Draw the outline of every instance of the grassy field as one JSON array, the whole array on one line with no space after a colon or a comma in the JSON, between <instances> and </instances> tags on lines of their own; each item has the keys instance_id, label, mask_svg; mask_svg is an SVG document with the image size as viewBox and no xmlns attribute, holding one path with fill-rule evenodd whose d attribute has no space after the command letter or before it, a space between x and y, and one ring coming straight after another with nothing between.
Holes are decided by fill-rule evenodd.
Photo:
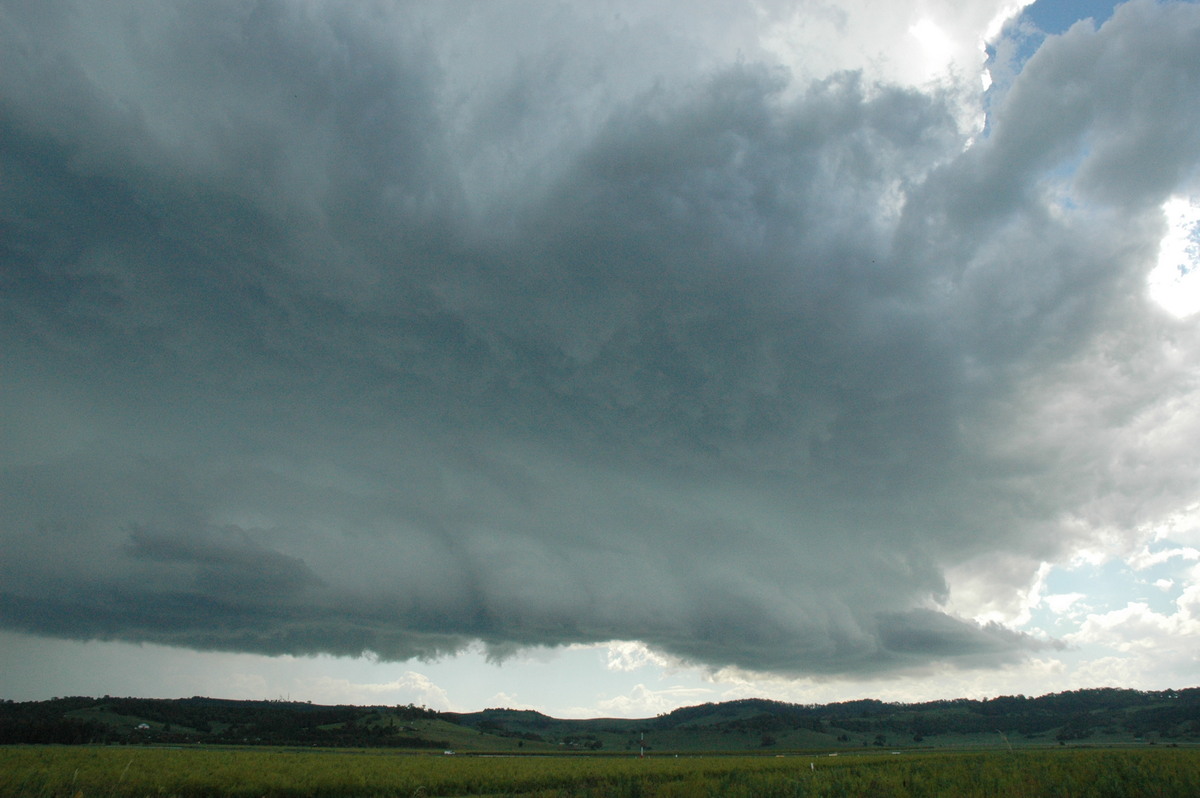
<instances>
[{"instance_id":1,"label":"grassy field","mask_svg":"<svg viewBox=\"0 0 1200 798\"><path fill-rule=\"evenodd\" d=\"M1083 796L1090 798L1200 796L1200 750L1186 748L1021 750L1015 752L869 753L835 756L797 753L780 756L660 756L641 760L626 756L443 756L356 751L111 747L18 746L0 749L0 796L64 798L167 796L327 796L331 798L382 796L602 796L651 798L813 796Z\"/></svg>"}]
</instances>

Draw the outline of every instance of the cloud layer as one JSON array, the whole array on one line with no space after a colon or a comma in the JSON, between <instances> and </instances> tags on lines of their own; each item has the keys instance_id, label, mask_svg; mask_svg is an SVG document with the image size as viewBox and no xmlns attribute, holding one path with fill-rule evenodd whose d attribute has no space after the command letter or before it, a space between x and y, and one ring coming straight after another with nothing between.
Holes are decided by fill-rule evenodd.
<instances>
[{"instance_id":1,"label":"cloud layer","mask_svg":"<svg viewBox=\"0 0 1200 798\"><path fill-rule=\"evenodd\" d=\"M257 652L437 657L482 639L498 657L521 646L630 639L695 663L784 673L837 674L1007 662L1042 644L1003 628L966 619L1026 589L1042 563L1090 545L1116 545L1197 498L1196 330L1146 299L1169 196L1198 189L1200 6L1130 2L1098 31L1084 24L1047 41L991 106L986 134L964 126L962 85L880 82L867 70L806 75L778 55L781 9L767 35L720 4L672 28L669 6L509 7L487 3L431 7L262 3L91 6L0 3L0 255L3 259L0 493L0 625L27 633ZM1002 8L981 3L956 20L990 21ZM969 574L971 590L957 594L947 574Z\"/></svg>"}]
</instances>

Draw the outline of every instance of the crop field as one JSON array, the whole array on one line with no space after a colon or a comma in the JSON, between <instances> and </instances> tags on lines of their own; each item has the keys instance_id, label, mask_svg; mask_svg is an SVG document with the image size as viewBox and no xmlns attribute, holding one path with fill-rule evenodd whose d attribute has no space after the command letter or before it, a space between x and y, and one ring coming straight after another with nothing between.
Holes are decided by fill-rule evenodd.
<instances>
[{"instance_id":1,"label":"crop field","mask_svg":"<svg viewBox=\"0 0 1200 798\"><path fill-rule=\"evenodd\" d=\"M1200 796L1200 750L1183 748L1026 750L965 753L878 753L838 756L799 753L780 756L660 756L643 759L621 756L448 756L369 752L191 748L15 746L0 749L0 796L64 798L167 796L314 796L367 798L371 796L538 796L604 796L649 798L815 796L1075 796L1079 797Z\"/></svg>"}]
</instances>

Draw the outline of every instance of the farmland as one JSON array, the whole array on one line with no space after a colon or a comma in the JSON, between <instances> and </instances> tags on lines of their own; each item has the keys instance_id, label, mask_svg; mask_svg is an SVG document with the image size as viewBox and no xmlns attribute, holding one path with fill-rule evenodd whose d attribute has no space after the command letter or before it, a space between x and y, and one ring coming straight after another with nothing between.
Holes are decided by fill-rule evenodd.
<instances>
[{"instance_id":1,"label":"farmland","mask_svg":"<svg viewBox=\"0 0 1200 798\"><path fill-rule=\"evenodd\" d=\"M639 759L628 755L492 756L452 756L356 750L236 749L99 746L13 746L0 749L0 796L54 798L161 796L329 796L542 796L663 796L932 796L1194 796L1200 793L1200 751L1193 748L1146 747L1134 749L1078 748L961 752L862 752L837 755L794 752L781 755L668 755Z\"/></svg>"}]
</instances>

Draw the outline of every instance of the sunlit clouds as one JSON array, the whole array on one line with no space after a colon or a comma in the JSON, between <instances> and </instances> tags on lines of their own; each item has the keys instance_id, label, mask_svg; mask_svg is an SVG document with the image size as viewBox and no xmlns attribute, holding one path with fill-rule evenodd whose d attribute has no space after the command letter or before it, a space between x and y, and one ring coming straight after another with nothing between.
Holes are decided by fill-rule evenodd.
<instances>
[{"instance_id":1,"label":"sunlit clouds","mask_svg":"<svg viewBox=\"0 0 1200 798\"><path fill-rule=\"evenodd\" d=\"M1150 296L1172 314L1181 318L1189 316L1200 310L1200 286L1194 274L1200 263L1200 205L1190 197L1173 196L1161 206L1167 225L1167 232L1160 243L1157 265L1149 277Z\"/></svg>"}]
</instances>

